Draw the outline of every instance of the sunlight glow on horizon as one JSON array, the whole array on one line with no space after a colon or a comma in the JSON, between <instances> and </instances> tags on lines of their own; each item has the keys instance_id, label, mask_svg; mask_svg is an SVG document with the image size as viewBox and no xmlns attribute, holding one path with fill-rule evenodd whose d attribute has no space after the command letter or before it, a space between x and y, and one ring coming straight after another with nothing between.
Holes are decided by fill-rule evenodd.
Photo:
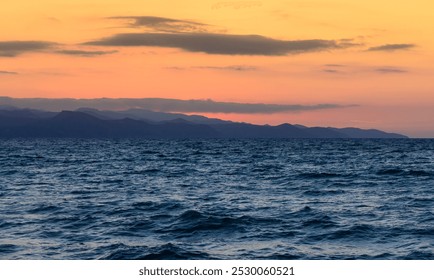
<instances>
[{"instance_id":1,"label":"sunlight glow on horizon","mask_svg":"<svg viewBox=\"0 0 434 280\"><path fill-rule=\"evenodd\" d=\"M326 126L374 128L401 133L416 137L434 137L434 84L432 80L434 73L434 22L431 15L434 5L431 1L367 1L355 3L341 0L283 1L196 1L82 0L74 1L44 0L38 1L18 0L2 4L0 16L0 95L21 98L45 97L50 98L119 98L123 97L136 98L210 99L223 102L282 104L356 104L360 106L303 112L255 115L241 114L201 114L207 116L262 124L295 123L312 126ZM222 39L220 46L210 45L199 39L215 36ZM185 37L177 38L179 34L194 34L198 39ZM150 38L148 34L163 34L162 38ZM243 55L230 53L237 47ZM128 34L141 34L137 39ZM117 39L116 34L127 34ZM257 55L267 50L268 55Z\"/></svg>"}]
</instances>

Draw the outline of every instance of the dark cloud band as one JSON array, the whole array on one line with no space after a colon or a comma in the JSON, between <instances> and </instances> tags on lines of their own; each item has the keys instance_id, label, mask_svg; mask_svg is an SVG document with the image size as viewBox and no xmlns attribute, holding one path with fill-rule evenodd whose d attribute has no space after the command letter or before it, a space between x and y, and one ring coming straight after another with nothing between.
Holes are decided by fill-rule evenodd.
<instances>
[{"instance_id":1,"label":"dark cloud band","mask_svg":"<svg viewBox=\"0 0 434 280\"><path fill-rule=\"evenodd\" d=\"M134 27L138 28L140 27L149 29L154 31L171 32L192 32L205 31L209 25L193 21L173 19L169 18L150 16L120 16L118 17L110 17L109 19L123 20L127 21L130 27Z\"/></svg>"},{"instance_id":2,"label":"dark cloud band","mask_svg":"<svg viewBox=\"0 0 434 280\"><path fill-rule=\"evenodd\" d=\"M229 71L235 71L240 72L249 71L253 71L257 70L257 68L253 66L245 65L231 65L227 66L196 66L191 68L196 69L210 70Z\"/></svg>"},{"instance_id":3,"label":"dark cloud band","mask_svg":"<svg viewBox=\"0 0 434 280\"><path fill-rule=\"evenodd\" d=\"M405 50L410 49L415 47L417 45L411 44L385 44L387 45L382 45L369 48L367 51L390 51Z\"/></svg>"},{"instance_id":4,"label":"dark cloud band","mask_svg":"<svg viewBox=\"0 0 434 280\"><path fill-rule=\"evenodd\" d=\"M28 52L41 51L49 49L55 45L57 43L42 41L0 41L0 56L5 57L15 57L24 53Z\"/></svg>"},{"instance_id":5,"label":"dark cloud band","mask_svg":"<svg viewBox=\"0 0 434 280\"><path fill-rule=\"evenodd\" d=\"M330 67L334 67L332 68L337 67L344 67L347 65L339 64L326 64L323 66Z\"/></svg>"},{"instance_id":6,"label":"dark cloud band","mask_svg":"<svg viewBox=\"0 0 434 280\"><path fill-rule=\"evenodd\" d=\"M209 113L226 113L249 114L268 114L288 112L295 112L328 109L339 108L343 107L342 105L332 104L301 105L262 104L222 102L217 102L210 100L186 100L164 99L148 99L146 102L147 109L159 111L175 112L190 113L188 112Z\"/></svg>"},{"instance_id":7,"label":"dark cloud band","mask_svg":"<svg viewBox=\"0 0 434 280\"><path fill-rule=\"evenodd\" d=\"M55 51L55 53L60 54L73 56L92 57L99 56L116 53L118 51L93 51L75 50L57 50L59 51Z\"/></svg>"},{"instance_id":8,"label":"dark cloud band","mask_svg":"<svg viewBox=\"0 0 434 280\"><path fill-rule=\"evenodd\" d=\"M192 52L202 52L210 54L237 55L258 55L273 56L284 55L292 53L301 53L341 48L338 42L331 40L321 40L317 39L311 40L302 40L294 41L278 40L257 35L234 35L207 33L128 33L124 34L119 34L99 40L85 43L85 45L110 46L143 46L166 47L178 48Z\"/></svg>"},{"instance_id":9,"label":"dark cloud band","mask_svg":"<svg viewBox=\"0 0 434 280\"><path fill-rule=\"evenodd\" d=\"M17 72L7 71L0 71L0 75L17 75L18 73Z\"/></svg>"},{"instance_id":10,"label":"dark cloud band","mask_svg":"<svg viewBox=\"0 0 434 280\"><path fill-rule=\"evenodd\" d=\"M397 73L395 74L403 73L407 73L408 71L404 69L398 68L385 67L381 68L378 68L374 70L379 73L390 74Z\"/></svg>"},{"instance_id":11,"label":"dark cloud band","mask_svg":"<svg viewBox=\"0 0 434 280\"><path fill-rule=\"evenodd\" d=\"M166 112L195 113L225 113L248 114L268 114L290 112L315 111L316 110L345 108L357 105L322 104L310 105L286 104L288 105L277 104L245 103L223 102L218 102L211 100L184 100L156 98L132 99L111 99L107 98L95 99L62 99L30 98L18 99L7 97L0 97L0 104L19 107L56 111L63 110L74 110L84 107L89 107L101 110L122 110L132 108L136 108Z\"/></svg>"}]
</instances>

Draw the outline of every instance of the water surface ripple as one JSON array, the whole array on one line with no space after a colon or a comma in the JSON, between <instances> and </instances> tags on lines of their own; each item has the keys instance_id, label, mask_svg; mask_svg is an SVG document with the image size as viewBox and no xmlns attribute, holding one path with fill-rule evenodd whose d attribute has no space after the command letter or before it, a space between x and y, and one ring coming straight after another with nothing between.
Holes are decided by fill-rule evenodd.
<instances>
[{"instance_id":1,"label":"water surface ripple","mask_svg":"<svg viewBox=\"0 0 434 280\"><path fill-rule=\"evenodd\" d=\"M69 140L0 140L0 259L434 259L434 140L412 139L366 140Z\"/></svg>"}]
</instances>

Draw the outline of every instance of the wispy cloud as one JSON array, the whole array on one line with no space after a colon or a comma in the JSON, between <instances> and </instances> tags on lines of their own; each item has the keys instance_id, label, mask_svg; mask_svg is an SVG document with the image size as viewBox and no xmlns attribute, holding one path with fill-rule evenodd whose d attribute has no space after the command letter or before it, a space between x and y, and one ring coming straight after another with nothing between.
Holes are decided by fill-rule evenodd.
<instances>
[{"instance_id":1,"label":"wispy cloud","mask_svg":"<svg viewBox=\"0 0 434 280\"><path fill-rule=\"evenodd\" d=\"M181 71L190 69L189 67L185 67L173 66L169 66L167 67L162 68L165 69L172 70Z\"/></svg>"},{"instance_id":2,"label":"wispy cloud","mask_svg":"<svg viewBox=\"0 0 434 280\"><path fill-rule=\"evenodd\" d=\"M173 66L169 67L165 67L165 69L174 70L189 70L193 69L193 70L197 69L202 70L206 70L227 71L234 71L241 72L250 71L254 71L258 70L257 67L248 65L230 65L226 66L201 66L183 67Z\"/></svg>"},{"instance_id":3,"label":"wispy cloud","mask_svg":"<svg viewBox=\"0 0 434 280\"><path fill-rule=\"evenodd\" d=\"M197 69L213 70L224 71L237 71L241 72L246 71L253 71L257 70L257 68L253 66L245 65L231 65L227 66L196 66L192 68Z\"/></svg>"},{"instance_id":4,"label":"wispy cloud","mask_svg":"<svg viewBox=\"0 0 434 280\"><path fill-rule=\"evenodd\" d=\"M0 41L0 57L15 57L28 52L42 51L47 50L51 48L56 45L56 43L44 41Z\"/></svg>"},{"instance_id":5,"label":"wispy cloud","mask_svg":"<svg viewBox=\"0 0 434 280\"><path fill-rule=\"evenodd\" d=\"M346 65L340 64L326 64L322 66L326 67L319 71L326 73L331 74L346 74L347 69L348 70Z\"/></svg>"},{"instance_id":6,"label":"wispy cloud","mask_svg":"<svg viewBox=\"0 0 434 280\"><path fill-rule=\"evenodd\" d=\"M294 112L341 108L346 106L335 104L298 105L266 104L256 103L258 104L246 103L218 102L211 100L187 100L165 99L148 99L143 101L147 109L159 111L178 112L182 112L186 113L190 112L209 113L229 113L252 114L270 114L284 112Z\"/></svg>"},{"instance_id":7,"label":"wispy cloud","mask_svg":"<svg viewBox=\"0 0 434 280\"><path fill-rule=\"evenodd\" d=\"M400 50L407 50L416 47L416 45L412 44L384 44L386 45L382 45L369 48L367 51L383 51L388 52Z\"/></svg>"},{"instance_id":8,"label":"wispy cloud","mask_svg":"<svg viewBox=\"0 0 434 280\"><path fill-rule=\"evenodd\" d=\"M325 64L323 69L320 70L321 72L330 74L334 74L357 75L369 73L370 74L374 73L389 74L399 74L408 73L409 71L403 68L390 66L368 66L354 65L332 64Z\"/></svg>"},{"instance_id":9,"label":"wispy cloud","mask_svg":"<svg viewBox=\"0 0 434 280\"><path fill-rule=\"evenodd\" d=\"M118 51L90 51L75 49L61 49L62 45L58 43L53 42L41 41L0 41L0 57L16 57L25 53L36 52L43 52L74 56L92 57L99 56L116 53Z\"/></svg>"},{"instance_id":10,"label":"wispy cloud","mask_svg":"<svg viewBox=\"0 0 434 280\"><path fill-rule=\"evenodd\" d=\"M145 28L153 31L166 32L204 32L208 30L209 25L202 23L193 21L185 20L181 20L169 18L162 17L148 16L120 16L116 17L110 17L109 19L123 20L127 22L128 26L138 28Z\"/></svg>"},{"instance_id":11,"label":"wispy cloud","mask_svg":"<svg viewBox=\"0 0 434 280\"><path fill-rule=\"evenodd\" d=\"M178 48L192 52L201 52L211 54L236 55L256 55L275 56L327 50L338 49L343 47L337 41L331 40L322 40L318 39L289 41L285 40L279 40L257 35L235 35L208 33L125 33L115 35L111 37L85 43L85 45L108 46L142 46L165 47Z\"/></svg>"},{"instance_id":12,"label":"wispy cloud","mask_svg":"<svg viewBox=\"0 0 434 280\"><path fill-rule=\"evenodd\" d=\"M356 105L324 104L305 105L295 104L281 104L249 103L221 102L210 100L186 100L155 98L133 99L122 98L124 99L112 99L108 98L94 99L65 99L27 98L19 99L7 97L0 97L0 103L13 106L57 111L62 110L74 110L83 107L89 107L102 110L120 110L132 108L136 108L166 112L195 113L225 113L248 114L269 114L289 112L295 112L312 111L330 109L337 109L358 106Z\"/></svg>"},{"instance_id":13,"label":"wispy cloud","mask_svg":"<svg viewBox=\"0 0 434 280\"><path fill-rule=\"evenodd\" d=\"M386 67L382 67L384 68L378 68L373 70L376 72L387 74L392 74L407 73L408 71L404 69L398 68Z\"/></svg>"},{"instance_id":14,"label":"wispy cloud","mask_svg":"<svg viewBox=\"0 0 434 280\"><path fill-rule=\"evenodd\" d=\"M323 69L322 72L329 73L337 74L338 73L345 73L343 72L338 70L332 69Z\"/></svg>"},{"instance_id":15,"label":"wispy cloud","mask_svg":"<svg viewBox=\"0 0 434 280\"><path fill-rule=\"evenodd\" d=\"M366 44L363 42L359 41L360 38L356 37L358 38L348 38L337 40L337 42L341 48L345 48L356 47L364 46Z\"/></svg>"},{"instance_id":16,"label":"wispy cloud","mask_svg":"<svg viewBox=\"0 0 434 280\"><path fill-rule=\"evenodd\" d=\"M215 26L191 20L177 19L163 17L147 16L116 16L108 19L126 21L126 27L141 28L146 32L138 33L121 33L89 42L83 43L83 45L129 47L159 47L176 48L191 52L200 52L210 54L233 55L253 55L278 56L337 49L348 48L361 45L352 39L328 40L319 39L301 40L282 40L254 34L248 35L227 34L226 31L218 30L214 30ZM240 1L236 2L222 2L217 6L234 5L252 5L251 1Z\"/></svg>"},{"instance_id":17,"label":"wispy cloud","mask_svg":"<svg viewBox=\"0 0 434 280\"><path fill-rule=\"evenodd\" d=\"M93 57L111 54L118 52L116 51L92 51L76 50L66 49L64 50L59 50L55 51L55 53L60 54L74 56L89 57Z\"/></svg>"},{"instance_id":18,"label":"wispy cloud","mask_svg":"<svg viewBox=\"0 0 434 280\"><path fill-rule=\"evenodd\" d=\"M18 75L19 73L18 72L6 71L0 71L0 75Z\"/></svg>"}]
</instances>

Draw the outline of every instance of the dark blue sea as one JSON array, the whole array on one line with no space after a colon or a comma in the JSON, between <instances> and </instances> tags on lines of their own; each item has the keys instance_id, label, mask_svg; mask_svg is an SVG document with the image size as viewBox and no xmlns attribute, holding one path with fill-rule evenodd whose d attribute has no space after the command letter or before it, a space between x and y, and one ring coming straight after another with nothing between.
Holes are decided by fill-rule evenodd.
<instances>
[{"instance_id":1,"label":"dark blue sea","mask_svg":"<svg viewBox=\"0 0 434 280\"><path fill-rule=\"evenodd\" d=\"M434 259L434 140L422 139L361 140L53 140L0 140L0 259Z\"/></svg>"}]
</instances>

